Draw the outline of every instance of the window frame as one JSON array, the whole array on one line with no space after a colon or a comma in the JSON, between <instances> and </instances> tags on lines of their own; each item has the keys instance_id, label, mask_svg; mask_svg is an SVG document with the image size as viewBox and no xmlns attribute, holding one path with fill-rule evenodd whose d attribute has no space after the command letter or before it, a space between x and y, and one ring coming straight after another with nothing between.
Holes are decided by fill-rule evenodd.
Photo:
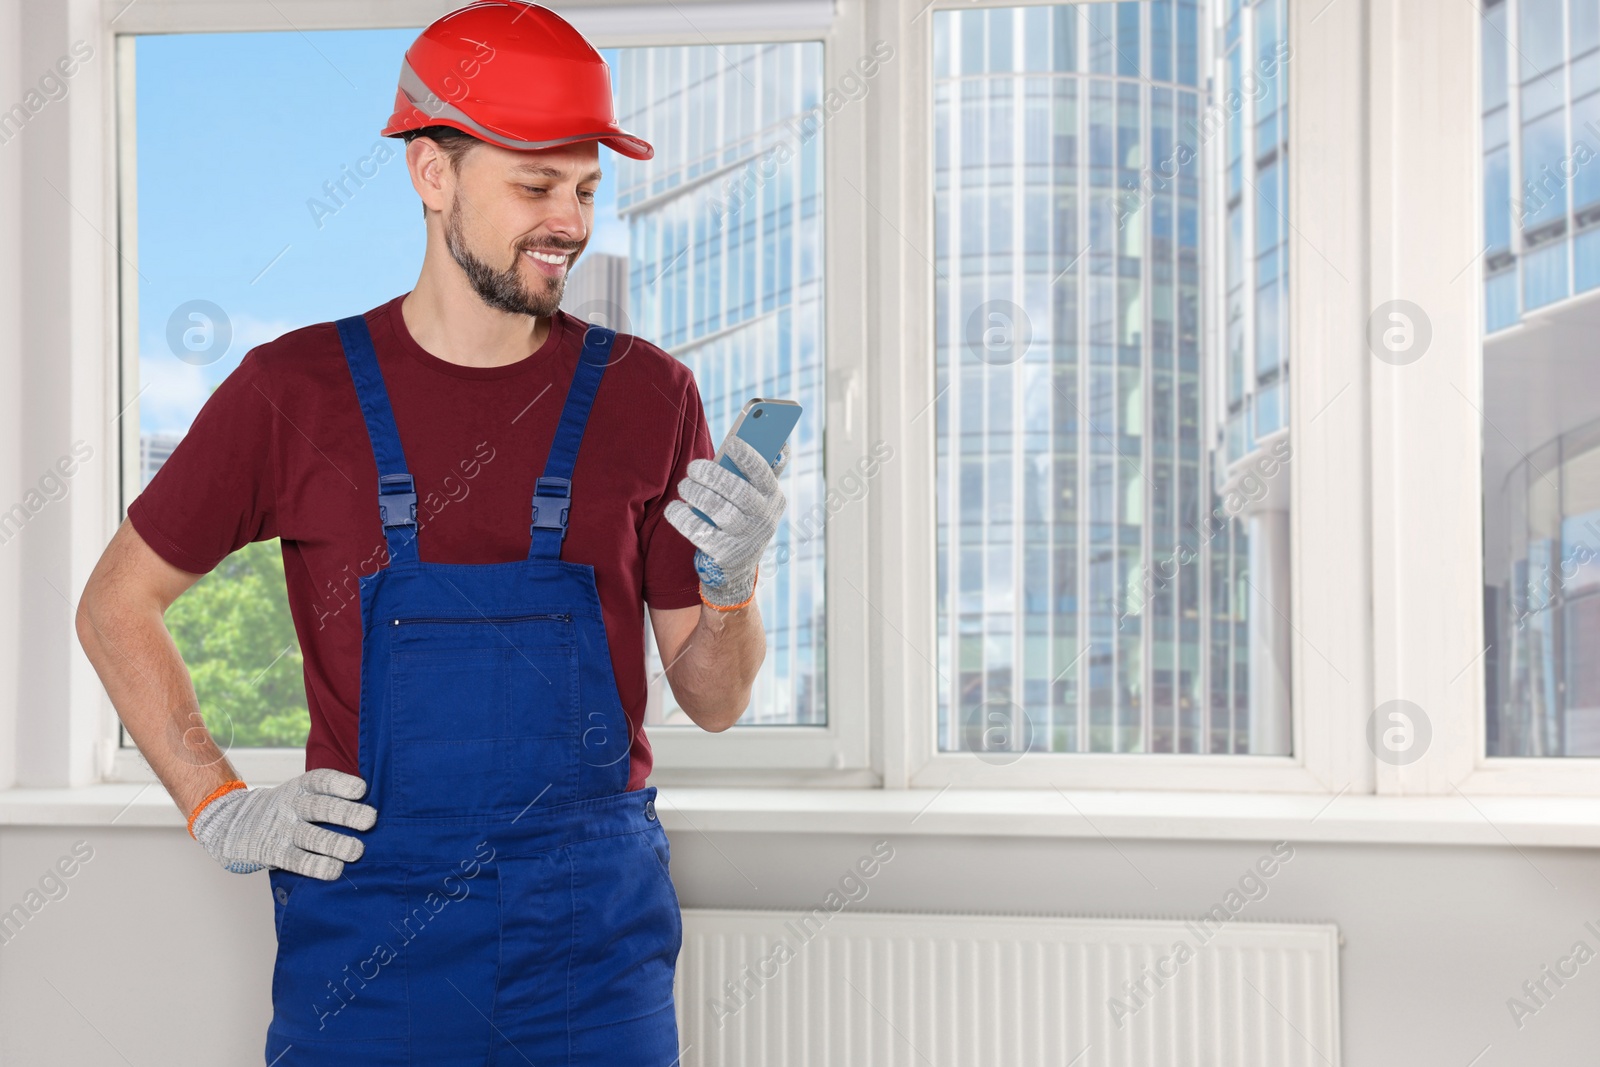
<instances>
[{"instance_id":1,"label":"window frame","mask_svg":"<svg viewBox=\"0 0 1600 1067\"><path fill-rule=\"evenodd\" d=\"M1290 0L1287 35L1297 60L1313 34L1320 38L1311 71L1288 61L1290 230L1303 236L1289 243L1289 352L1297 368L1290 391L1290 436L1294 447L1290 491L1293 672L1291 687L1292 756L1183 754L1027 753L1002 767L969 753L939 752L932 710L937 704L935 677L923 655L896 657L903 700L898 712L885 702L885 734L898 734L897 780L908 787L970 786L1318 793L1371 792L1374 760L1364 744L1360 699L1345 696L1370 689L1370 617L1350 576L1300 565L1309 550L1366 544L1357 518L1365 509L1361 465L1349 461L1351 446L1361 435L1361 362L1347 355L1360 341L1361 329L1330 330L1341 310L1321 282L1335 278L1306 254L1304 204L1346 203L1360 124L1340 80L1360 73L1360 23L1349 15L1309 30L1309 16ZM931 491L886 508L884 542L917 548L885 560L901 621L923 620L909 630L935 649L934 504ZM932 156L912 145L906 150L902 201L919 209L907 214L905 229L933 248ZM931 145L933 124L932 31L929 19L917 41L918 77L904 86L906 126L924 132L923 145ZM1202 281L1202 327L1214 351L1221 351L1215 305L1224 263L1213 199L1206 199L1202 214L1210 254ZM917 277L898 288L908 305L895 317L908 324L933 322L933 271L915 257L905 257ZM922 374L902 374L918 388L903 406L913 413L933 401L932 360L923 358ZM1343 213L1318 227L1320 240L1352 252L1348 217ZM930 425L922 442L923 467L904 474L932 487L934 444ZM1202 17L1202 68L1211 78L1216 22ZM931 10L1034 6L1030 3L935 1ZM1214 149L1206 159L1211 183L1221 180L1225 153ZM1307 159L1327 161L1321 170L1295 164ZM931 352L931 335L918 337ZM1332 114L1313 115L1313 104Z\"/></svg>"}]
</instances>

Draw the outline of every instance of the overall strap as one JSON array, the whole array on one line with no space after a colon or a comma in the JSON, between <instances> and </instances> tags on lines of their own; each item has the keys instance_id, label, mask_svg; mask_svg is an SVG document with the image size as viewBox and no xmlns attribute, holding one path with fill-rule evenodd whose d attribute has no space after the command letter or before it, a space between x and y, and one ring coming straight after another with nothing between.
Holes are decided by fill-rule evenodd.
<instances>
[{"instance_id":1,"label":"overall strap","mask_svg":"<svg viewBox=\"0 0 1600 1067\"><path fill-rule=\"evenodd\" d=\"M379 513L389 553L389 565L417 563L417 497L412 476L408 473L399 436L365 317L358 315L338 320L336 324L360 403L379 473Z\"/></svg>"},{"instance_id":2,"label":"overall strap","mask_svg":"<svg viewBox=\"0 0 1600 1067\"><path fill-rule=\"evenodd\" d=\"M571 479L587 419L604 371L608 365L615 330L591 324L586 331L583 345L543 473L537 480L532 505L529 558L558 559L566 533L571 502Z\"/></svg>"}]
</instances>

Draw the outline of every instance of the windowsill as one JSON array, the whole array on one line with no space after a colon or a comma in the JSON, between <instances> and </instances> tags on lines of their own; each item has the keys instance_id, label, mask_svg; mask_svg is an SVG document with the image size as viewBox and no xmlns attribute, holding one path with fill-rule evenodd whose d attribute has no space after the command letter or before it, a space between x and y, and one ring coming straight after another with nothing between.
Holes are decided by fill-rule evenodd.
<instances>
[{"instance_id":1,"label":"windowsill","mask_svg":"<svg viewBox=\"0 0 1600 1067\"><path fill-rule=\"evenodd\" d=\"M1600 797L1384 797L1348 794L1336 797L1283 794L960 789L895 791L876 789L671 787L659 793L663 825L676 832L783 833L1213 840L1566 847L1600 847ZM75 789L16 789L0 791L0 826L98 826L183 828L184 820L159 784L107 783Z\"/></svg>"}]
</instances>

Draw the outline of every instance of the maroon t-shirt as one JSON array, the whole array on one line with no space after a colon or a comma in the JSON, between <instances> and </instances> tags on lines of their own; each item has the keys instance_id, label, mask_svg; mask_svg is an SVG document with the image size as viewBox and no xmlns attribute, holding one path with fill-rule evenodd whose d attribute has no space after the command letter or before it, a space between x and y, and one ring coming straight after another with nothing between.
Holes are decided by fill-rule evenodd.
<instances>
[{"instance_id":1,"label":"maroon t-shirt","mask_svg":"<svg viewBox=\"0 0 1600 1067\"><path fill-rule=\"evenodd\" d=\"M389 561L378 513L376 463L336 327L331 322L305 327L250 350L206 402L183 439L128 510L130 522L152 549L181 570L202 575L249 542L281 537L288 597L303 656L310 724L305 766L357 773L362 630L357 575L370 575ZM422 562L481 564L524 560L529 552L530 504L575 370L586 323L562 311L553 316L547 340L532 356L492 369L457 365L426 352L408 332L401 311L402 295L365 314L418 498L418 550ZM593 566L620 699L633 727L629 789L643 788L653 760L642 726L647 694L644 602L660 610L700 605L692 544L662 518L691 459L714 456L697 384L688 366L646 341L620 333L590 413L573 475L572 506L562 559Z\"/></svg>"}]
</instances>

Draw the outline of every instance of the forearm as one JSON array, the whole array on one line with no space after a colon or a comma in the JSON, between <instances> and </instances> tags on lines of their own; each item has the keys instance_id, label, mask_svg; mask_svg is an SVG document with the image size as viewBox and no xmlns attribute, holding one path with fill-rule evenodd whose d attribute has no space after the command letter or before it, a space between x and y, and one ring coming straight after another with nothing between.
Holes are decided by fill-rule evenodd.
<instances>
[{"instance_id":1,"label":"forearm","mask_svg":"<svg viewBox=\"0 0 1600 1067\"><path fill-rule=\"evenodd\" d=\"M693 721L705 730L717 733L733 725L749 704L753 682L765 658L766 636L758 608L753 599L747 606L731 611L720 611L702 605L696 628L666 671L675 699Z\"/></svg>"},{"instance_id":2,"label":"forearm","mask_svg":"<svg viewBox=\"0 0 1600 1067\"><path fill-rule=\"evenodd\" d=\"M238 775L203 724L190 674L168 631L157 602L139 603L90 589L81 600L75 621L79 639L122 721L144 757L185 817L218 786Z\"/></svg>"}]
</instances>

